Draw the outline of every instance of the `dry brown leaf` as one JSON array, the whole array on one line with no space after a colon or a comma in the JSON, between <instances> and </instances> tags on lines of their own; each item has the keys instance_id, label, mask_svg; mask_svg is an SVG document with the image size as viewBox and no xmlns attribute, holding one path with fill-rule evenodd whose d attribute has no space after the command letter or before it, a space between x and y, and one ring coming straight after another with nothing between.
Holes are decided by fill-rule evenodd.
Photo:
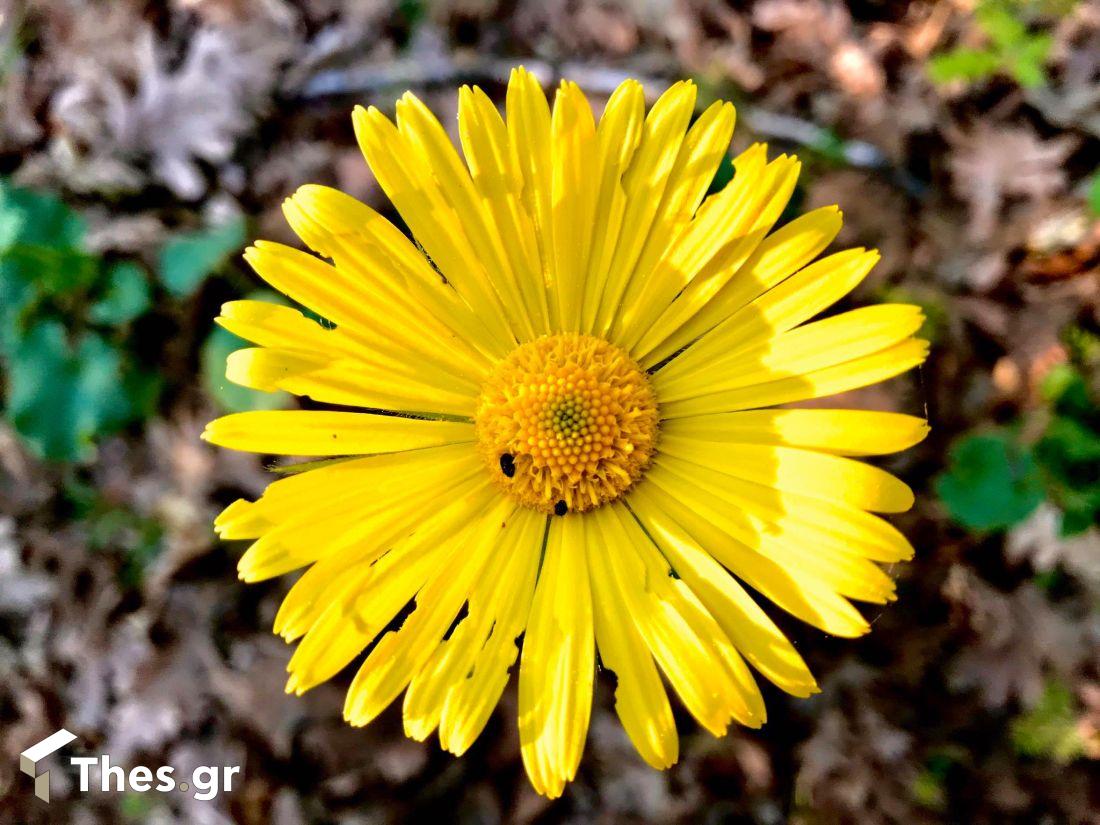
<instances>
[{"instance_id":1,"label":"dry brown leaf","mask_svg":"<svg viewBox=\"0 0 1100 825\"><path fill-rule=\"evenodd\" d=\"M1027 126L995 126L983 121L969 131L948 133L953 147L948 159L954 193L969 205L969 235L974 242L984 242L992 237L1006 200L1011 197L1022 197L1042 202L1064 192L1068 183L1063 164L1078 143L1071 135L1043 141Z\"/></svg>"},{"instance_id":2,"label":"dry brown leaf","mask_svg":"<svg viewBox=\"0 0 1100 825\"><path fill-rule=\"evenodd\" d=\"M1001 708L1014 698L1026 706L1032 706L1042 695L1048 669L1066 675L1076 667L1085 654L1081 627L1072 623L1055 609L1034 585L1027 582L1008 594L996 590L965 567L957 565L951 569L944 586L944 595L959 608L972 635L950 667L949 678L955 689L977 688L987 708Z\"/></svg>"}]
</instances>

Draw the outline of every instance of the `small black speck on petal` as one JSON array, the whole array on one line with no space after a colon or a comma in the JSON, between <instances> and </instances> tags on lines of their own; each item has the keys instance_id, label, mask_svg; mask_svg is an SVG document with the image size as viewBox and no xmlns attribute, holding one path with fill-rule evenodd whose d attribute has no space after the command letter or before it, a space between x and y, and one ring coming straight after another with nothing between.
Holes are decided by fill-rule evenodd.
<instances>
[{"instance_id":1,"label":"small black speck on petal","mask_svg":"<svg viewBox=\"0 0 1100 825\"><path fill-rule=\"evenodd\" d=\"M511 454L505 453L500 456L499 462L501 470L504 475L509 478L514 477L516 470L514 458Z\"/></svg>"},{"instance_id":2,"label":"small black speck on petal","mask_svg":"<svg viewBox=\"0 0 1100 825\"><path fill-rule=\"evenodd\" d=\"M567 513L568 509L566 502L563 500L559 500L555 505L554 509L554 513L558 516L563 516Z\"/></svg>"}]
</instances>

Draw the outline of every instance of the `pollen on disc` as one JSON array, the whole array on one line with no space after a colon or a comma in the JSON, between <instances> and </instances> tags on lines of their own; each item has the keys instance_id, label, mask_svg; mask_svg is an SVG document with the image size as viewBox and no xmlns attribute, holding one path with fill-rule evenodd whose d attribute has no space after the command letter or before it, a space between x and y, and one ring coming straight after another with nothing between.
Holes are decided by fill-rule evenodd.
<instances>
[{"instance_id":1,"label":"pollen on disc","mask_svg":"<svg viewBox=\"0 0 1100 825\"><path fill-rule=\"evenodd\" d=\"M522 345L499 363L481 391L476 415L477 445L495 481L521 503L551 514L563 500L569 511L586 511L619 497L642 475L652 456L657 436L657 402L645 374L625 352L605 341L591 336L571 333L546 336ZM509 476L501 468L514 469Z\"/></svg>"}]
</instances>

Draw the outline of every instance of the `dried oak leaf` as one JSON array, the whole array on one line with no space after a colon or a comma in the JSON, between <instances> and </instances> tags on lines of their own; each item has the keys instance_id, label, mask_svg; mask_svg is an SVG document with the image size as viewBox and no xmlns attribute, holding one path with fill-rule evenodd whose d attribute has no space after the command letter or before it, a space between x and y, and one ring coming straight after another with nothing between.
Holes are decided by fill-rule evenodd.
<instances>
[{"instance_id":1,"label":"dried oak leaf","mask_svg":"<svg viewBox=\"0 0 1100 825\"><path fill-rule=\"evenodd\" d=\"M178 66L170 67L163 47L148 28L143 28L134 43L136 89L130 93L125 78L87 66L53 98L53 115L67 131L88 146L88 155L136 164L148 161L150 174L184 200L198 199L207 189L200 161L217 166L228 162L239 138L252 128L256 115L268 105L276 80L276 70L291 42L285 38L265 37L262 29L201 28L194 33Z\"/></svg>"},{"instance_id":2,"label":"dried oak leaf","mask_svg":"<svg viewBox=\"0 0 1100 825\"><path fill-rule=\"evenodd\" d=\"M1005 201L1011 197L1022 197L1035 201L1044 201L1064 192L1068 185L1064 163L1077 144L1076 138L1067 135L1044 141L1027 126L996 126L983 121L968 132L952 130L947 134L952 146L948 161L954 193L967 204L969 211L969 234L972 241L983 242L991 238L997 226Z\"/></svg>"},{"instance_id":3,"label":"dried oak leaf","mask_svg":"<svg viewBox=\"0 0 1100 825\"><path fill-rule=\"evenodd\" d=\"M950 665L948 677L953 688L961 690L977 688L984 705L990 708L1001 708L1014 698L1030 708L1042 696L1047 671L1052 670L1064 675L1073 671L1083 658L1085 650L1082 628L1058 612L1035 585L1027 582L1008 595L995 589L965 567L956 564L950 571L944 586L944 594L959 610L972 637Z\"/></svg>"},{"instance_id":4,"label":"dried oak leaf","mask_svg":"<svg viewBox=\"0 0 1100 825\"><path fill-rule=\"evenodd\" d=\"M799 749L799 768L795 783L797 798L814 811L805 821L856 821L867 823L924 822L927 816L911 802L909 790L918 776L918 765L913 753L913 739L911 735L895 727L871 706L862 702L850 713L835 707L828 708L819 720L815 732Z\"/></svg>"},{"instance_id":5,"label":"dried oak leaf","mask_svg":"<svg viewBox=\"0 0 1100 825\"><path fill-rule=\"evenodd\" d=\"M1045 502L1025 521L1010 531L1005 542L1005 556L1013 563L1028 561L1036 571L1045 572L1059 567L1095 591L1100 592L1100 529L1094 526L1079 534L1067 537L1062 535L1062 514L1058 508Z\"/></svg>"}]
</instances>

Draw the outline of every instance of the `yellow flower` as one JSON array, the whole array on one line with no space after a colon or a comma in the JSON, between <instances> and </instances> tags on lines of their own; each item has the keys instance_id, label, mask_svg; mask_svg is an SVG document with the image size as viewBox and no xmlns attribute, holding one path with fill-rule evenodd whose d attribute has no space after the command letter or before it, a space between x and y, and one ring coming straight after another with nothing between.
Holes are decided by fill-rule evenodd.
<instances>
[{"instance_id":1,"label":"yellow flower","mask_svg":"<svg viewBox=\"0 0 1100 825\"><path fill-rule=\"evenodd\" d=\"M397 102L396 124L375 108L354 110L355 133L367 160L416 242L368 206L329 188L306 185L285 202L286 218L315 255L260 241L245 256L265 281L326 320L323 324L287 307L245 300L225 304L218 323L257 345L231 354L226 375L247 388L285 391L350 410L249 412L214 420L203 436L217 445L256 452L333 458L273 482L257 502L236 501L215 522L222 538L253 540L238 568L249 583L305 568L278 612L274 630L297 645L286 689L299 693L329 679L369 648L346 697L345 718L366 725L403 692L405 730L420 741L437 729L442 748L462 755L483 729L519 656L519 729L523 762L537 791L557 797L577 770L588 729L596 667L615 673L615 709L644 761L661 769L676 762L679 746L665 681L704 728L721 736L732 720L757 728L766 717L753 670L796 697L818 690L800 655L745 587L828 634L855 638L869 627L850 600L882 604L894 598L894 583L879 565L911 558L912 546L878 514L905 511L914 500L907 485L852 457L892 453L917 443L928 430L921 418L886 412L772 407L868 386L919 365L927 354L917 307L882 304L809 321L855 287L878 259L876 252L852 248L815 261L841 229L836 207L819 208L771 231L786 207L799 173L799 161L755 145L736 158L733 182L706 195L733 134L734 107L719 101L692 122L697 93L690 82L675 83L646 113L641 85L628 80L615 91L598 121L577 85L562 83L551 108L533 76L519 68L509 80L505 120L480 89L460 89L458 124L464 163L437 119L410 93Z\"/></svg>"}]
</instances>

